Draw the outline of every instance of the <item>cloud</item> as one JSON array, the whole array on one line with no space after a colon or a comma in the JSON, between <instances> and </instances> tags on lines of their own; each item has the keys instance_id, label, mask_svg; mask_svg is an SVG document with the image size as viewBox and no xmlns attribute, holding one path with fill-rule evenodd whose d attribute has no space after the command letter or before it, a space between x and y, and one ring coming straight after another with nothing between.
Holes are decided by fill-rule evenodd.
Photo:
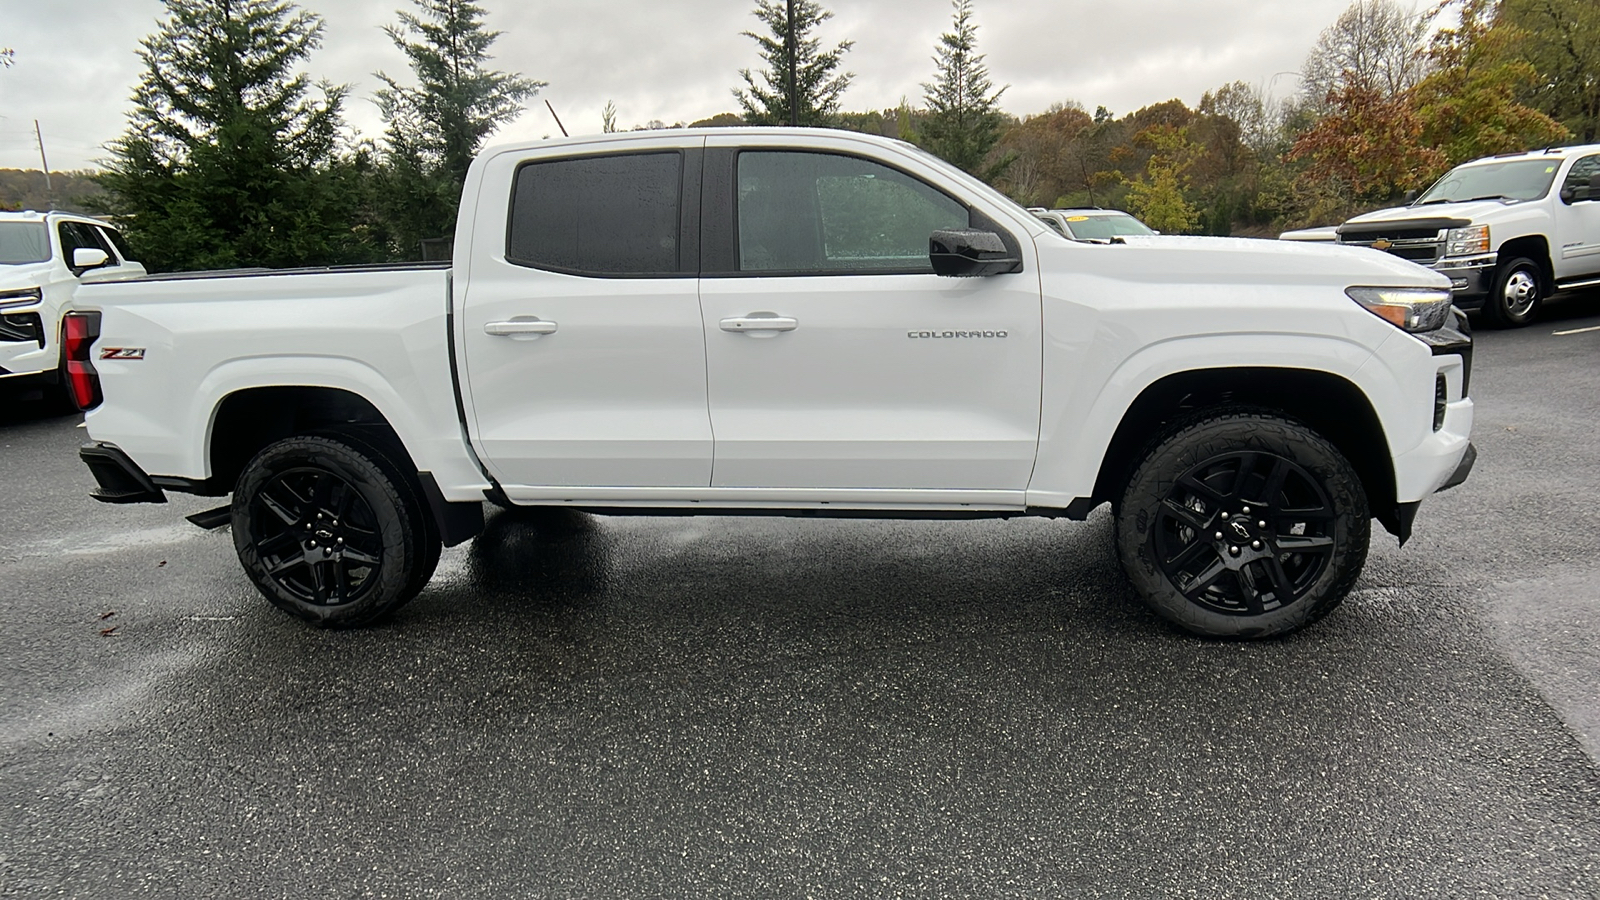
<instances>
[{"instance_id":1,"label":"cloud","mask_svg":"<svg viewBox=\"0 0 1600 900\"><path fill-rule=\"evenodd\" d=\"M996 85L1009 85L1002 104L1014 114L1031 114L1068 99L1122 113L1171 98L1194 104L1204 92L1235 79L1270 86L1281 96L1292 91L1296 79L1278 74L1297 69L1319 33L1347 6L1347 0L974 0L979 43ZM495 67L550 83L497 139L535 138L559 133L543 102L548 99L573 134L598 132L603 105L614 101L624 128L649 121L686 122L734 109L739 68L759 66L754 43L739 32L759 29L752 0L609 0L481 0L489 26L504 33L492 49ZM134 50L165 13L159 0L80 0L71 4L0 0L5 44L17 50L17 65L0 75L0 167L38 167L31 122L41 120L52 169L87 167L125 126L129 94L142 69ZM857 76L843 101L850 110L880 109L922 100L921 83L933 78L932 56L939 34L950 27L951 8L947 0L823 0L836 16L819 31L824 44L855 40L844 65ZM382 32L406 0L307 0L300 4L325 18L325 42L306 67L313 76L353 86L346 117L364 135L377 138L383 126L368 98L378 84L373 71L408 78L405 59Z\"/></svg>"}]
</instances>

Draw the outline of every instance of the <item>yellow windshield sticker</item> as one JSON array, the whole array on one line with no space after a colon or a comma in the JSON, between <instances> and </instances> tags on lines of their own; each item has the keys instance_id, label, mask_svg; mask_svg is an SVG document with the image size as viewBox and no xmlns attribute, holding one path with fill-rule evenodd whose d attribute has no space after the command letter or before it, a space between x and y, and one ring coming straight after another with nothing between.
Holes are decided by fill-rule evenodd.
<instances>
[{"instance_id":1,"label":"yellow windshield sticker","mask_svg":"<svg viewBox=\"0 0 1600 900\"><path fill-rule=\"evenodd\" d=\"M1070 217L1067 217L1066 221L1071 222L1077 222L1086 221L1090 218L1086 216L1074 216Z\"/></svg>"},{"instance_id":2,"label":"yellow windshield sticker","mask_svg":"<svg viewBox=\"0 0 1600 900\"><path fill-rule=\"evenodd\" d=\"M1556 167L1554 166L1549 166L1546 170L1547 174L1555 171Z\"/></svg>"}]
</instances>

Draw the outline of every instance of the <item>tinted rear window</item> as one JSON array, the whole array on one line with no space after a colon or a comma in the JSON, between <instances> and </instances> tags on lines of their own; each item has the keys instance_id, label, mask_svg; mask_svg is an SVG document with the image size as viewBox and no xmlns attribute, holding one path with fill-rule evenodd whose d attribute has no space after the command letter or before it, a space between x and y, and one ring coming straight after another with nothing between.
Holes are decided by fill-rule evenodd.
<instances>
[{"instance_id":1,"label":"tinted rear window","mask_svg":"<svg viewBox=\"0 0 1600 900\"><path fill-rule=\"evenodd\" d=\"M680 273L679 243L682 154L673 151L532 162L519 167L515 180L507 252L507 260L520 265L570 272L606 275L664 275Z\"/></svg>"}]
</instances>

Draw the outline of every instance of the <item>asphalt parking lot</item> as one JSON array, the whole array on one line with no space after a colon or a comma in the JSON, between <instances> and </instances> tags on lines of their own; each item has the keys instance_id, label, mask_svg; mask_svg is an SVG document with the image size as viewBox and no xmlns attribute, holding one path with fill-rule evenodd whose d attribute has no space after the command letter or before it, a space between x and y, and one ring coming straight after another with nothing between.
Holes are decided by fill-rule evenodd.
<instances>
[{"instance_id":1,"label":"asphalt parking lot","mask_svg":"<svg viewBox=\"0 0 1600 900\"><path fill-rule=\"evenodd\" d=\"M1479 333L1473 380L1480 459L1471 481L1423 505L1414 540L1403 549L1379 530L1367 571L1343 609L1304 634L1247 645L1180 636L1140 609L1114 562L1105 512L1082 524L1033 520L944 523L723 518L666 519L494 514L483 537L448 552L426 592L383 627L342 634L308 630L269 607L239 573L227 532L202 532L181 519L215 502L178 496L168 506L106 507L89 500L77 420L11 394L0 405L0 895L22 897L1395 897L1600 897L1600 294L1563 298L1531 329Z\"/></svg>"}]
</instances>

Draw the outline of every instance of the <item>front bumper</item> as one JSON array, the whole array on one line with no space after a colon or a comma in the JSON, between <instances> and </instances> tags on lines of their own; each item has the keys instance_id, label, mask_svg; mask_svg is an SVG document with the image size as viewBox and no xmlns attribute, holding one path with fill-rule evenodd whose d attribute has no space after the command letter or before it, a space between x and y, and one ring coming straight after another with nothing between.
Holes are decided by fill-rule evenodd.
<instances>
[{"instance_id":1,"label":"front bumper","mask_svg":"<svg viewBox=\"0 0 1600 900\"><path fill-rule=\"evenodd\" d=\"M1450 279L1453 301L1458 307L1469 309L1481 306L1493 288L1497 259L1493 254L1485 256L1440 260L1430 267Z\"/></svg>"},{"instance_id":2,"label":"front bumper","mask_svg":"<svg viewBox=\"0 0 1600 900\"><path fill-rule=\"evenodd\" d=\"M1478 455L1474 445L1469 441L1465 452L1454 473L1435 492L1441 492L1462 484L1469 476L1474 466Z\"/></svg>"}]
</instances>

